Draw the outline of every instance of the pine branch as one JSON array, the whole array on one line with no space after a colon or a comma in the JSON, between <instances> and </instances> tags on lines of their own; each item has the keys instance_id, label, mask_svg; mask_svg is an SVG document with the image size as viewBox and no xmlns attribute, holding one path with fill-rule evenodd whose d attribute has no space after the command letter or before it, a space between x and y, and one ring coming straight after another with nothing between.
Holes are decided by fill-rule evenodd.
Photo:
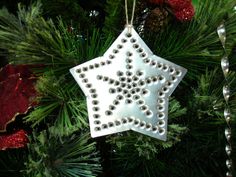
<instances>
[{"instance_id":1,"label":"pine branch","mask_svg":"<svg viewBox=\"0 0 236 177\"><path fill-rule=\"evenodd\" d=\"M163 151L168 148L172 147L177 143L181 141L181 136L186 132L187 128L180 125L172 123L172 121L176 121L176 119L182 116L186 113L186 109L181 107L178 101L174 99L170 99L169 118L168 133L166 142L156 140L150 137L141 135L134 132L129 132L122 135L118 136L111 137L108 141L112 145L112 149L115 151L113 160L115 165L117 165L118 175L121 170L124 176L128 176L132 174L134 176L146 176L148 177L157 176L158 172L152 168L157 168L160 164L164 164L161 160L157 160L157 156Z\"/></svg>"},{"instance_id":2,"label":"pine branch","mask_svg":"<svg viewBox=\"0 0 236 177\"><path fill-rule=\"evenodd\" d=\"M40 13L41 9L41 3L35 3L27 9L19 5L18 18L12 15L4 9L0 11L0 48L7 50L10 53L9 60L17 64L36 64L43 65L43 71L53 70L56 75L68 74L70 68L82 62L103 54L103 53L108 47L112 41L112 37L110 36L103 37L98 29L92 29L92 34L88 34L89 37L84 36L80 37L80 35L69 32L67 25L64 24L61 19L58 19L58 26L51 20L46 20L42 18Z\"/></svg>"},{"instance_id":3,"label":"pine branch","mask_svg":"<svg viewBox=\"0 0 236 177\"><path fill-rule=\"evenodd\" d=\"M195 17L191 22L187 23L183 23L175 22L169 25L166 30L162 32L157 34L153 34L148 31L145 35L146 41L149 42L149 46L154 50L154 52L162 57L179 64L187 68L188 70L188 76L191 78L195 78L199 72L203 73L206 66L212 67L213 66L219 65L219 63L223 53L222 47L217 34L216 29L224 19L226 23L227 34L228 38L226 46L228 54L232 51L233 47L236 43L233 39L236 37L236 25L236 14L232 12L235 2L234 0L220 0L216 3L210 0L204 0L199 2Z\"/></svg>"},{"instance_id":4,"label":"pine branch","mask_svg":"<svg viewBox=\"0 0 236 177\"><path fill-rule=\"evenodd\" d=\"M103 26L103 31L106 35L111 34L114 36L117 36L122 29L122 28L124 25L122 22L122 18L125 22L124 17L124 10L123 1L119 0L107 0L105 8L105 10L107 14L105 18L104 27Z\"/></svg>"},{"instance_id":5,"label":"pine branch","mask_svg":"<svg viewBox=\"0 0 236 177\"><path fill-rule=\"evenodd\" d=\"M79 94L79 90L73 90L76 88L71 88L71 86L63 82L63 77L61 80L57 80L53 75L49 74L41 77L37 84L37 90L40 96L38 101L39 105L28 115L24 118L26 122L31 122L33 128L45 122L55 126L59 130L57 134L61 136L64 135L68 135L75 131L79 129L83 129L88 127L86 106L85 101Z\"/></svg>"},{"instance_id":6,"label":"pine branch","mask_svg":"<svg viewBox=\"0 0 236 177\"><path fill-rule=\"evenodd\" d=\"M193 89L193 96L189 101L189 116L193 118L192 122L193 120L195 123L197 118L198 119L203 123L209 122L209 121L213 123L211 119L213 119L215 123L222 124L226 123L223 117L223 112L225 104L225 102L222 93L222 89L225 83L223 83L224 79L223 75L219 69L217 69L210 71L206 70L205 74L199 76L198 79L198 88ZM236 92L235 88L230 91L232 96L230 102L231 111L234 113L236 110L236 101L235 96ZM234 72L230 72L229 75L228 80L232 88L234 88L236 83L235 80L236 76Z\"/></svg>"},{"instance_id":7,"label":"pine branch","mask_svg":"<svg viewBox=\"0 0 236 177\"><path fill-rule=\"evenodd\" d=\"M90 137L88 133L78 135L74 134L73 136L69 137L63 137L61 140L55 133L55 127L51 127L48 132L44 131L37 135L35 134L31 137L31 141L29 145L29 151L28 160L26 163L26 169L25 174L28 176L38 176L55 177L59 176L70 177L79 177L77 176L86 177L95 177L97 173L99 173L101 169L101 165L99 163L99 159L97 151L96 153L95 142L89 142Z\"/></svg>"}]
</instances>

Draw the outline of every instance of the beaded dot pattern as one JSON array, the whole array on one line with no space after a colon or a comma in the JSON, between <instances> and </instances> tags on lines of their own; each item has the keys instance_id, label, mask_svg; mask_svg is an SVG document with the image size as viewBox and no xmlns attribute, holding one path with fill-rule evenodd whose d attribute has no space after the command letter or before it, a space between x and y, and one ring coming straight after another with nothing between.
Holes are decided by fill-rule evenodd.
<instances>
[{"instance_id":1,"label":"beaded dot pattern","mask_svg":"<svg viewBox=\"0 0 236 177\"><path fill-rule=\"evenodd\" d=\"M70 69L71 73L85 94L87 99L87 105L90 125L91 137L97 137L120 132L130 130L136 131L149 136L162 140L166 140L167 132L168 106L168 98L175 89L186 73L186 69L153 54L134 29L129 34L127 27L124 30L102 57L99 57Z\"/></svg>"}]
</instances>

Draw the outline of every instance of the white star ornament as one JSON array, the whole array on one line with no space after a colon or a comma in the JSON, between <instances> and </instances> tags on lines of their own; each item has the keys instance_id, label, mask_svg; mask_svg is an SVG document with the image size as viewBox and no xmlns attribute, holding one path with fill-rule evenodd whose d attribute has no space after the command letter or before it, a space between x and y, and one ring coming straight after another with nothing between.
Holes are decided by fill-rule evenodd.
<instances>
[{"instance_id":1,"label":"white star ornament","mask_svg":"<svg viewBox=\"0 0 236 177\"><path fill-rule=\"evenodd\" d=\"M166 140L167 134L168 104L168 99L186 73L186 69L153 54L152 52L133 28L129 34L129 28L125 28L124 30L102 57L99 57L70 69L71 73L79 85L86 96L91 135L93 137L97 137L120 132L131 130L156 138L162 140Z\"/></svg>"}]
</instances>

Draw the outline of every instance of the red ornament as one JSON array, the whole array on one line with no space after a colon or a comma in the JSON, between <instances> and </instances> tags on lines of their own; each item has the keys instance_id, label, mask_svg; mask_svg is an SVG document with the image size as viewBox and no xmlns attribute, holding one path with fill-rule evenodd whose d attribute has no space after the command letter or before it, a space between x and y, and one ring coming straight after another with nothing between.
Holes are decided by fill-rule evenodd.
<instances>
[{"instance_id":1,"label":"red ornament","mask_svg":"<svg viewBox=\"0 0 236 177\"><path fill-rule=\"evenodd\" d=\"M173 10L174 11L179 11L185 8L191 6L189 5L193 5L192 4L191 0L166 0L166 3L170 5L170 6Z\"/></svg>"},{"instance_id":2,"label":"red ornament","mask_svg":"<svg viewBox=\"0 0 236 177\"><path fill-rule=\"evenodd\" d=\"M150 3L159 5L163 4L165 0L149 0Z\"/></svg>"},{"instance_id":3,"label":"red ornament","mask_svg":"<svg viewBox=\"0 0 236 177\"><path fill-rule=\"evenodd\" d=\"M179 11L176 11L175 14L176 18L181 21L190 21L193 17L195 13L194 8L192 5L190 6L185 8Z\"/></svg>"},{"instance_id":4,"label":"red ornament","mask_svg":"<svg viewBox=\"0 0 236 177\"><path fill-rule=\"evenodd\" d=\"M23 130L19 130L14 133L10 135L0 135L0 150L5 150L9 148L21 148L26 146L29 141L27 136L27 132Z\"/></svg>"},{"instance_id":5,"label":"red ornament","mask_svg":"<svg viewBox=\"0 0 236 177\"><path fill-rule=\"evenodd\" d=\"M27 113L28 109L36 104L35 100L36 96L36 91L34 87L36 79L30 71L27 65L20 65L16 66L10 65L6 65L0 72L0 127L0 132L5 132L6 130L7 124L15 120L15 117L19 114L23 114Z\"/></svg>"}]
</instances>

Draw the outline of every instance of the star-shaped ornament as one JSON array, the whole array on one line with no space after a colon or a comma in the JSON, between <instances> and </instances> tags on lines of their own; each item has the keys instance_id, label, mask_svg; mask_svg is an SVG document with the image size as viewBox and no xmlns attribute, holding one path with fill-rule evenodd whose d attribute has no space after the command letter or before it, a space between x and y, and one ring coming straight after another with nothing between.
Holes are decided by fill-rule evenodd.
<instances>
[{"instance_id":1,"label":"star-shaped ornament","mask_svg":"<svg viewBox=\"0 0 236 177\"><path fill-rule=\"evenodd\" d=\"M120 35L102 57L99 57L70 69L71 73L83 91L87 98L87 104L91 134L92 138L120 132L131 130L162 140L166 140L167 134L168 104L168 98L175 89L186 73L186 69L153 54L152 52L133 28L129 29L126 27Z\"/></svg>"}]
</instances>

